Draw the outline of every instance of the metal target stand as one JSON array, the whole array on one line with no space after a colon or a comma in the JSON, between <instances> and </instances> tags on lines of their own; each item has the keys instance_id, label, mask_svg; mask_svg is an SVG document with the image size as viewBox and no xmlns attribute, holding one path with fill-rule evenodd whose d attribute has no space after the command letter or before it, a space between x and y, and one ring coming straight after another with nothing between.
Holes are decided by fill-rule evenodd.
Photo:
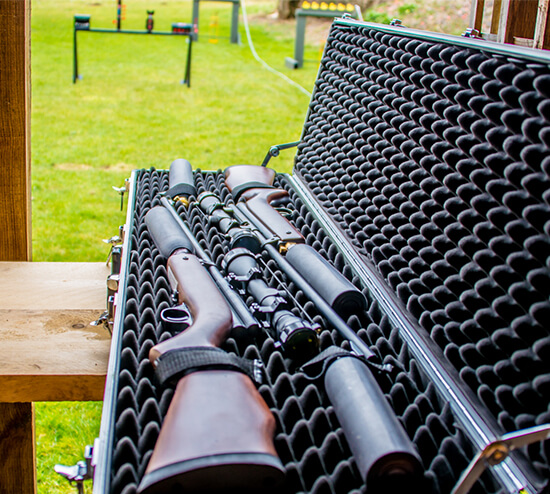
<instances>
[{"instance_id":1,"label":"metal target stand","mask_svg":"<svg viewBox=\"0 0 550 494\"><path fill-rule=\"evenodd\" d=\"M168 36L184 36L188 38L188 45L184 76L182 83L190 87L192 46L193 38L193 25L185 23L172 23L172 31L153 31L154 24L153 19L154 11L147 11L148 15L146 25L147 30L127 30L121 29L122 11L122 7L121 0L118 0L117 15L117 29L97 28L91 28L90 15L79 14L75 14L74 19L73 70L73 85L81 77L79 73L78 64L78 53L77 36L78 32L83 31L99 33L126 34L138 34Z\"/></svg>"}]
</instances>

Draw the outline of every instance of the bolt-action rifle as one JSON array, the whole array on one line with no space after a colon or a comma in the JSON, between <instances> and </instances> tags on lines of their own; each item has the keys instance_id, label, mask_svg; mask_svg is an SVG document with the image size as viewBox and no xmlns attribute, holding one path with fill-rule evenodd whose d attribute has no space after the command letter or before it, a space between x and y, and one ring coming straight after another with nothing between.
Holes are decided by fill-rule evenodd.
<instances>
[{"instance_id":1,"label":"bolt-action rifle","mask_svg":"<svg viewBox=\"0 0 550 494\"><path fill-rule=\"evenodd\" d=\"M175 492L254 492L271 487L282 481L284 470L275 450L273 440L276 422L249 375L255 375L257 367L219 348L228 336L232 325L232 313L226 301L199 260L192 252L192 245L165 207L156 206L147 213L145 220L151 236L161 255L168 259L167 267L170 284L177 292L178 302L188 308L192 322L186 330L152 347L148 355L161 383L176 382L176 388L152 455L138 490L140 494Z\"/></svg>"},{"instance_id":2,"label":"bolt-action rifle","mask_svg":"<svg viewBox=\"0 0 550 494\"><path fill-rule=\"evenodd\" d=\"M285 257L279 252L279 248L273 245L273 234L265 232L266 227L257 228L255 223L251 226L250 212L246 211L247 216L238 208L244 204L238 204L237 208L229 210L214 193L204 192L198 196L197 201L201 209L209 218L230 240L230 248L246 248L254 253L265 250L279 267L314 304L319 311L336 330L351 343L354 349L372 361L376 356L343 320L340 314L344 315L365 309L366 301L362 293L311 247L305 244L287 245ZM169 190L167 194L174 197L170 191L188 190L194 186L191 164L186 160L180 159L173 162L170 168ZM278 217L277 224L284 220L289 235L293 235L295 240L303 243L303 236L285 219L281 217L277 211L273 210L269 214ZM254 166L242 165L253 173L258 168L273 174L272 170ZM292 250L296 255L293 266L287 257ZM284 197L288 192L276 188L280 197ZM260 188L259 182L254 179L248 182ZM264 184L264 188L272 187ZM267 209L272 210L268 203Z\"/></svg>"},{"instance_id":3,"label":"bolt-action rifle","mask_svg":"<svg viewBox=\"0 0 550 494\"><path fill-rule=\"evenodd\" d=\"M313 248L306 244L303 236L271 203L288 197L288 191L273 186L275 171L266 167L249 165L236 165L225 169L225 182L239 208L246 213L254 228L258 229L268 241L275 242L279 253L283 254L288 262L339 315L344 318L365 310L366 300L363 294Z\"/></svg>"},{"instance_id":4,"label":"bolt-action rifle","mask_svg":"<svg viewBox=\"0 0 550 494\"><path fill-rule=\"evenodd\" d=\"M235 234L237 248L232 249L233 259L240 258L238 262L231 262L232 269L228 273L235 290L222 275L177 212L173 202L180 202L186 206L189 206L189 198L195 196L196 192L191 165L186 160L176 159L170 166L168 190L160 200L172 217L174 230L181 229L193 247L193 252L200 258L229 304L233 312L233 323L232 336L239 340L251 339L257 335L260 323L251 313L237 291L250 293L256 300L255 311L260 314L265 325L274 329L275 344L280 347L286 355L304 361L317 352L319 325L305 320L291 312L284 296L279 291L269 287L263 281L253 253L249 249L257 254L261 248L256 236L247 230L238 228ZM225 229L230 229L228 223ZM231 220L232 225L236 222Z\"/></svg>"}]
</instances>

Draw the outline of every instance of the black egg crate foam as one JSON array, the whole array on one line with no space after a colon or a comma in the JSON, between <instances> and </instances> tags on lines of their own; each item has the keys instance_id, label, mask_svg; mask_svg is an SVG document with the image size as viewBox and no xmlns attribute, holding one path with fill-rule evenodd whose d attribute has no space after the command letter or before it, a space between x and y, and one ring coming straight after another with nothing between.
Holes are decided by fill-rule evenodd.
<instances>
[{"instance_id":1,"label":"black egg crate foam","mask_svg":"<svg viewBox=\"0 0 550 494\"><path fill-rule=\"evenodd\" d=\"M294 177L302 181L365 262L374 267L410 313L506 432L550 422L550 356L549 187L550 99L550 77L547 65L498 56L475 49L393 35L363 25L333 24L296 158ZM143 220L149 208L160 204L159 194L168 189L168 172L154 169L137 171L135 209L131 226L125 294L120 353L113 404L113 434L108 493L134 494L143 475L174 391L158 386L148 356L151 346L173 335L163 331L159 313L173 303L164 260L154 245ZM423 492L448 494L478 451L461 428L450 404L443 399L378 303L366 289L284 174L277 176L277 185L288 190L292 221L314 247L365 294L369 306L364 313L351 316L347 323L383 362L394 365L394 373L376 375L381 388L417 448L425 470ZM310 382L299 370L300 363L285 358L267 329L252 341L226 340L224 350L263 362L267 379L258 389L277 420L275 447L287 471L283 493L367 493L345 438L321 382ZM263 275L270 286L289 290L295 312L322 325L321 350L331 345L350 347L265 253ZM178 211L217 266L229 249L227 239L211 224L192 201L189 207L178 204ZM197 192L214 191L229 207L234 203L221 174L196 170L194 175ZM548 441L523 448L524 455L543 478L550 477ZM487 471L472 488L471 493L501 493L502 485Z\"/></svg>"},{"instance_id":2,"label":"black egg crate foam","mask_svg":"<svg viewBox=\"0 0 550 494\"><path fill-rule=\"evenodd\" d=\"M476 49L392 35L359 26L334 27L328 40L293 172L305 184L341 231L377 270L468 385L507 433L550 422L550 70L547 64L492 54ZM550 443L529 446L529 460L549 479Z\"/></svg>"}]
</instances>

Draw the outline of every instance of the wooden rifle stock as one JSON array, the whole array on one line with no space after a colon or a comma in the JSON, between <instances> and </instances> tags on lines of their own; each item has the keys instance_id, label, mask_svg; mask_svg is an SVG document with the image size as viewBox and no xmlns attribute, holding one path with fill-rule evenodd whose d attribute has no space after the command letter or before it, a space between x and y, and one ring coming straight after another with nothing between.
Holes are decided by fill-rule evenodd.
<instances>
[{"instance_id":1,"label":"wooden rifle stock","mask_svg":"<svg viewBox=\"0 0 550 494\"><path fill-rule=\"evenodd\" d=\"M241 200L245 201L249 209L263 226L269 229L273 235L277 237L282 244L304 243L304 239L300 232L293 227L280 213L271 206L271 202L289 196L286 190L273 187L275 172L269 168L250 165L236 165L226 168L225 173L225 183L236 201Z\"/></svg>"},{"instance_id":2,"label":"wooden rifle stock","mask_svg":"<svg viewBox=\"0 0 550 494\"><path fill-rule=\"evenodd\" d=\"M222 492L235 491L252 492L271 488L283 480L283 468L273 445L275 426L274 418L250 378L242 372L220 368L213 370L199 370L187 374L179 380L153 452L138 490L140 494L175 492ZM187 305L193 321L189 328L177 335L154 346L148 355L156 369L161 361L174 353L194 349L206 349L221 346L231 330L232 316L230 308L199 259L167 234L166 229L172 225L169 213L162 207L152 208L146 217L146 222L157 246L163 255L169 256L167 265L171 284L177 288L179 303ZM170 245L164 244L167 237Z\"/></svg>"}]
</instances>

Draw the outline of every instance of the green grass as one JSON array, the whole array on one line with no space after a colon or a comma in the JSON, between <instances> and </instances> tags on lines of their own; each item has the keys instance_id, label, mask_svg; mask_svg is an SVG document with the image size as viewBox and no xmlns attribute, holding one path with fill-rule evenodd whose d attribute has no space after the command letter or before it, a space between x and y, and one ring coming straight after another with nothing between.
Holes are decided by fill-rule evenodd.
<instances>
[{"instance_id":1,"label":"green grass","mask_svg":"<svg viewBox=\"0 0 550 494\"><path fill-rule=\"evenodd\" d=\"M239 163L260 164L270 145L299 139L309 98L254 62L247 44L235 45L223 38L214 44L208 41L209 22L214 15L219 18L219 35L229 34L230 10L229 4L201 4L201 40L193 45L191 89L182 84L187 38L83 32L78 35L81 80L72 85L72 25L74 13L90 13L93 27L110 27L115 14L114 1L99 2L34 0L32 14L32 147L33 259L39 261L100 261L107 255L101 239L112 235L124 218L119 209L119 198L110 187L120 186L134 168L167 168L173 159L183 157L201 169L216 169ZM284 57L293 53L293 32L271 23L254 23L258 13L266 10L266 3L251 3L248 7L253 38L258 52L268 63L311 90L318 69L314 63L299 71L284 69ZM155 5L155 29L170 30L171 21L190 21L191 2L167 0ZM157 2L131 0L122 28L143 29L146 8ZM289 170L292 156L290 151L286 157L274 162L280 169Z\"/></svg>"}]
</instances>

